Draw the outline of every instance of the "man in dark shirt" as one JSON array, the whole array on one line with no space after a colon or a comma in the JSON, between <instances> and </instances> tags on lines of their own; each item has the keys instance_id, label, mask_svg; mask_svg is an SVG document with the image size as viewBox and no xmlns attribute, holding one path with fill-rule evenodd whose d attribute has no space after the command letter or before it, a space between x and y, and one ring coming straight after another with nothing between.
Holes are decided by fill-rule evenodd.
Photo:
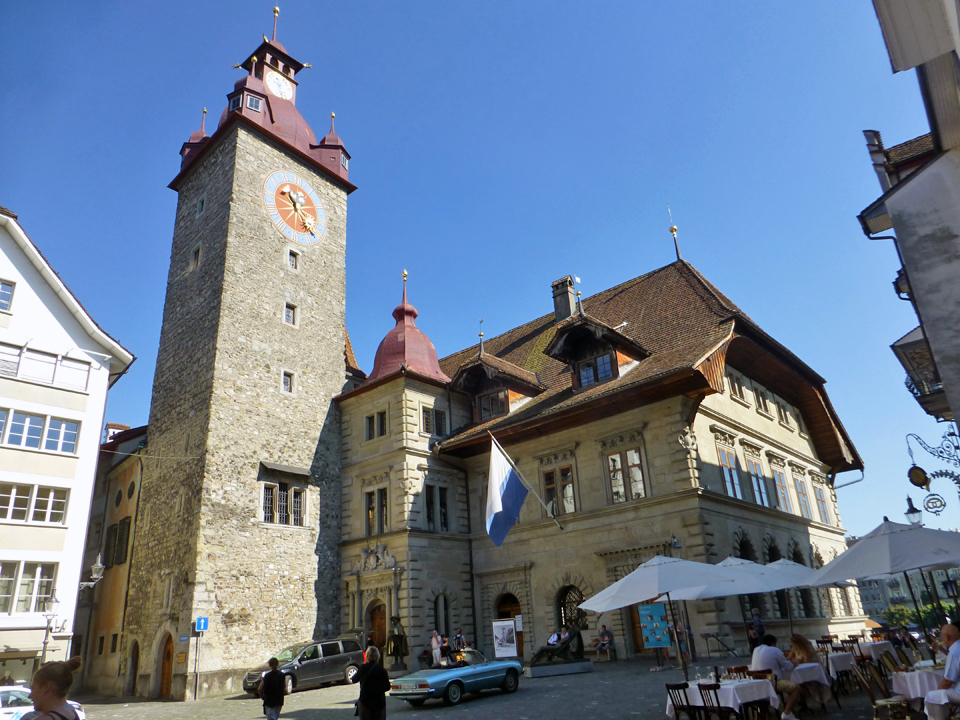
<instances>
[{"instance_id":1,"label":"man in dark shirt","mask_svg":"<svg viewBox=\"0 0 960 720\"><path fill-rule=\"evenodd\" d=\"M360 691L358 703L358 713L360 720L386 720L385 693L390 690L391 684L386 670L379 664L380 654L375 645L367 650L366 662L361 666L357 676L360 686Z\"/></svg>"},{"instance_id":2,"label":"man in dark shirt","mask_svg":"<svg viewBox=\"0 0 960 720\"><path fill-rule=\"evenodd\" d=\"M270 658L268 662L270 669L262 678L258 691L263 701L264 713L268 720L278 720L284 702L285 688L285 675L278 670L279 662L277 658Z\"/></svg>"},{"instance_id":3,"label":"man in dark shirt","mask_svg":"<svg viewBox=\"0 0 960 720\"><path fill-rule=\"evenodd\" d=\"M614 638L612 633L607 629L606 625L602 625L599 635L599 641L596 647L598 659L601 651L606 651L608 661L611 660L610 650L613 646Z\"/></svg>"}]
</instances>

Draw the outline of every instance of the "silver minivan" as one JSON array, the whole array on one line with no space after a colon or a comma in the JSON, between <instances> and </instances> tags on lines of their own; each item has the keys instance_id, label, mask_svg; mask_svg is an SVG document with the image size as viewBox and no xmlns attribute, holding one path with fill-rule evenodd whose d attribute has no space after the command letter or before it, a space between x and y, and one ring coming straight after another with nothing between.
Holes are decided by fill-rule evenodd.
<instances>
[{"instance_id":1,"label":"silver minivan","mask_svg":"<svg viewBox=\"0 0 960 720\"><path fill-rule=\"evenodd\" d=\"M360 666L363 662L363 651L357 640L349 638L303 642L286 648L273 655L279 660L279 670L284 673L287 693L335 682L353 683ZM243 687L246 692L256 695L262 676L269 671L269 666L265 663L247 672L243 682Z\"/></svg>"}]
</instances>

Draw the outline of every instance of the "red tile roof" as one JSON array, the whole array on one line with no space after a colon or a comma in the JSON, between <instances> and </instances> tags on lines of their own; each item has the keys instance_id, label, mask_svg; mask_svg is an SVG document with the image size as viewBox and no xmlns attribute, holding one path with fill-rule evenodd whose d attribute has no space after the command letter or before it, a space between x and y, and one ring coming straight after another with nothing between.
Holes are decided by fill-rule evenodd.
<instances>
[{"instance_id":1,"label":"red tile roof","mask_svg":"<svg viewBox=\"0 0 960 720\"><path fill-rule=\"evenodd\" d=\"M914 160L935 150L932 133L928 133L886 149L885 153L890 164L896 166Z\"/></svg>"}]
</instances>

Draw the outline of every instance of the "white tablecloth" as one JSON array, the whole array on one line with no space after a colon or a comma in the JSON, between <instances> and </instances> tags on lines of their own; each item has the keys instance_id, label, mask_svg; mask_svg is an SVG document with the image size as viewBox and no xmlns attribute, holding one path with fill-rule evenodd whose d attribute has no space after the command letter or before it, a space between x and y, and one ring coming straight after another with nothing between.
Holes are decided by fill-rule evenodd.
<instances>
[{"instance_id":1,"label":"white tablecloth","mask_svg":"<svg viewBox=\"0 0 960 720\"><path fill-rule=\"evenodd\" d=\"M888 651L895 657L894 647L890 641L881 641L877 642L868 642L858 643L864 656L870 657L879 663L881 655L884 651Z\"/></svg>"},{"instance_id":2,"label":"white tablecloth","mask_svg":"<svg viewBox=\"0 0 960 720\"><path fill-rule=\"evenodd\" d=\"M933 690L926 695L924 707L924 711L930 720L947 720L950 712L950 704L960 704L960 694L952 690Z\"/></svg>"},{"instance_id":3,"label":"white tablecloth","mask_svg":"<svg viewBox=\"0 0 960 720\"><path fill-rule=\"evenodd\" d=\"M910 672L895 672L892 676L892 688L894 693L906 696L907 698L914 699L926 697L927 693L936 690L944 676L943 669L933 669L931 670L921 670Z\"/></svg>"},{"instance_id":4,"label":"white tablecloth","mask_svg":"<svg viewBox=\"0 0 960 720\"><path fill-rule=\"evenodd\" d=\"M856 662L852 653L848 652L842 652L838 653L831 653L829 656L829 670L830 674L833 678L837 678L838 672L845 671L849 671L856 667Z\"/></svg>"},{"instance_id":5,"label":"white tablecloth","mask_svg":"<svg viewBox=\"0 0 960 720\"><path fill-rule=\"evenodd\" d=\"M821 664L819 663L807 663L796 666L792 672L789 678L792 682L799 684L810 682L816 682L824 685L829 686L830 682Z\"/></svg>"},{"instance_id":6,"label":"white tablecloth","mask_svg":"<svg viewBox=\"0 0 960 720\"><path fill-rule=\"evenodd\" d=\"M742 703L758 700L769 699L772 708L779 708L780 701L770 680L751 680L722 681L718 692L718 697L722 707L730 707L739 713ZM704 705L699 689L696 684L691 683L687 695L691 705L702 706ZM666 714L671 718L675 716L674 709L669 696L666 707Z\"/></svg>"}]
</instances>

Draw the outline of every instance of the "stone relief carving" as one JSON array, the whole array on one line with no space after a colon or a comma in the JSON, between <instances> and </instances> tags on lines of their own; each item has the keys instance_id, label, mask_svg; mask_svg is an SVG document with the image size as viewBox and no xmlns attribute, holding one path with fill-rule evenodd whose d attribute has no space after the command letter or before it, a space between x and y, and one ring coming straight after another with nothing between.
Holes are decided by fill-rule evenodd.
<instances>
[{"instance_id":1,"label":"stone relief carving","mask_svg":"<svg viewBox=\"0 0 960 720\"><path fill-rule=\"evenodd\" d=\"M638 444L642 439L642 434L647 424L648 423L644 423L639 427L633 430L598 439L601 449L614 448L626 444Z\"/></svg>"},{"instance_id":2,"label":"stone relief carving","mask_svg":"<svg viewBox=\"0 0 960 720\"><path fill-rule=\"evenodd\" d=\"M537 457L538 463L541 466L564 462L571 460L575 457L575 453L576 445L574 447L560 451Z\"/></svg>"},{"instance_id":3,"label":"stone relief carving","mask_svg":"<svg viewBox=\"0 0 960 720\"><path fill-rule=\"evenodd\" d=\"M678 437L678 441L686 450L689 458L693 459L696 458L698 447L696 436L689 425L684 430Z\"/></svg>"},{"instance_id":4,"label":"stone relief carving","mask_svg":"<svg viewBox=\"0 0 960 720\"><path fill-rule=\"evenodd\" d=\"M761 448L748 441L744 441L741 437L740 442L746 456L756 459L760 459L761 455Z\"/></svg>"},{"instance_id":5,"label":"stone relief carving","mask_svg":"<svg viewBox=\"0 0 960 720\"><path fill-rule=\"evenodd\" d=\"M822 485L826 484L826 478L821 474L815 471L809 471L809 475L813 483Z\"/></svg>"},{"instance_id":6,"label":"stone relief carving","mask_svg":"<svg viewBox=\"0 0 960 720\"><path fill-rule=\"evenodd\" d=\"M381 484L388 482L390 478L390 470L386 471L362 478L360 482L362 488Z\"/></svg>"},{"instance_id":7,"label":"stone relief carving","mask_svg":"<svg viewBox=\"0 0 960 720\"><path fill-rule=\"evenodd\" d=\"M802 465L793 461L788 461L791 470L794 475L798 477L803 477L807 474L807 469Z\"/></svg>"},{"instance_id":8,"label":"stone relief carving","mask_svg":"<svg viewBox=\"0 0 960 720\"><path fill-rule=\"evenodd\" d=\"M381 543L371 548L361 548L361 557L354 567L354 572L358 574L365 572L381 570L392 569L397 567L397 559L387 551L386 545Z\"/></svg>"},{"instance_id":9,"label":"stone relief carving","mask_svg":"<svg viewBox=\"0 0 960 720\"><path fill-rule=\"evenodd\" d=\"M713 424L710 429L718 443L733 448L738 434L719 425Z\"/></svg>"},{"instance_id":10,"label":"stone relief carving","mask_svg":"<svg viewBox=\"0 0 960 720\"><path fill-rule=\"evenodd\" d=\"M782 457L768 451L767 450L767 455L768 461L771 467L779 469L784 469L786 465L786 460Z\"/></svg>"}]
</instances>

